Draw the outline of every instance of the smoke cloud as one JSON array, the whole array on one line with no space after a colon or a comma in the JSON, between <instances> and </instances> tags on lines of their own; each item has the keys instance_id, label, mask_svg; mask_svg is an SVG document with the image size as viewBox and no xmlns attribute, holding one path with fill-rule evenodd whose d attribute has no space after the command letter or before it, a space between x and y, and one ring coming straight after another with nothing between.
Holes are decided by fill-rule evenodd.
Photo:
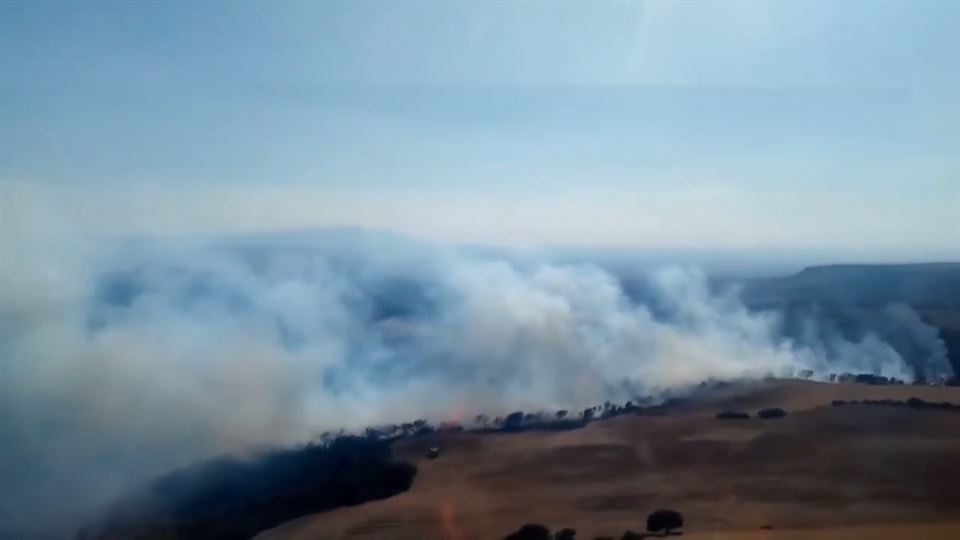
<instances>
[{"instance_id":1,"label":"smoke cloud","mask_svg":"<svg viewBox=\"0 0 960 540\"><path fill-rule=\"evenodd\" d=\"M440 248L389 234L341 230L225 239L109 242L86 239L48 224L5 228L0 255L0 479L0 522L20 533L53 523L50 535L63 533L57 526L75 526L132 485L197 459L305 440L320 431L423 418L442 420L472 413L567 408L678 390L711 378L752 378L792 370L871 372L905 378L911 371L895 349L871 333L854 340L817 329L814 320L800 337L785 338L781 314L747 310L734 289L713 290L703 272L688 268L665 268L645 275L647 298L628 297L619 279L595 265L554 264L532 257L520 260ZM894 316L911 322L911 332L925 333L920 321L896 307Z\"/></svg>"}]
</instances>

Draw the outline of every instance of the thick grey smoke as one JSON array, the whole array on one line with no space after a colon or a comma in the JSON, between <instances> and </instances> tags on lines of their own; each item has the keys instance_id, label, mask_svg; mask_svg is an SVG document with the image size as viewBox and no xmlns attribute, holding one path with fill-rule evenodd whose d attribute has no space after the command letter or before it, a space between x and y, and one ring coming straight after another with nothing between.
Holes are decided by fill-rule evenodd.
<instances>
[{"instance_id":1,"label":"thick grey smoke","mask_svg":"<svg viewBox=\"0 0 960 540\"><path fill-rule=\"evenodd\" d=\"M471 413L573 407L680 389L710 378L760 377L793 369L868 371L906 378L907 367L895 350L872 334L854 341L812 330L803 341L784 339L779 314L752 312L743 306L735 290L712 291L702 271L669 267L647 276L648 304L626 296L619 280L595 265L555 265L532 258L519 262L424 245L388 234L335 231L322 234L274 235L202 242L91 242L54 228L25 228L5 233L0 260L0 442L0 522L12 527L78 523L126 488L156 474L213 455L302 440L330 427L354 428L421 417L444 420Z\"/></svg>"}]
</instances>

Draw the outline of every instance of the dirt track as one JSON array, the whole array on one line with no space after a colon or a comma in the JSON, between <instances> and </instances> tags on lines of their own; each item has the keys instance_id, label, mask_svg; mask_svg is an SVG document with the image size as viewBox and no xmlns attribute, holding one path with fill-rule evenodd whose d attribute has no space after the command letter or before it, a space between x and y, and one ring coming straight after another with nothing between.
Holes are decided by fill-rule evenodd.
<instances>
[{"instance_id":1,"label":"dirt track","mask_svg":"<svg viewBox=\"0 0 960 540\"><path fill-rule=\"evenodd\" d=\"M804 540L810 538L957 538L960 533L960 411L919 410L882 406L829 407L831 399L905 399L915 396L927 400L960 403L960 388L827 384L793 381L715 391L659 417L630 415L593 423L584 429L559 433L528 432L517 434L443 434L401 441L394 449L400 458L416 461L420 471L410 492L389 499L305 517L261 534L257 540L291 540L353 538L410 539L498 539L527 522L577 529L579 539L609 534L617 538L628 528L641 531L648 512L660 507L679 509L687 519L687 538ZM792 413L780 420L718 421L712 415L726 409L754 411L767 406L781 406ZM443 454L436 462L420 458L429 446L440 446Z\"/></svg>"}]
</instances>

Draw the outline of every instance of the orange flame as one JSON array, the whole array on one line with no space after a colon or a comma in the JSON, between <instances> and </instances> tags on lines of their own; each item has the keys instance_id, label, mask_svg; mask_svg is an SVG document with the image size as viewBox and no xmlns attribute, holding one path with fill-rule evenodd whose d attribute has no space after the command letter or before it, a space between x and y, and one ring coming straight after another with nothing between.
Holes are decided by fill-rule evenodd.
<instances>
[{"instance_id":1,"label":"orange flame","mask_svg":"<svg viewBox=\"0 0 960 540\"><path fill-rule=\"evenodd\" d=\"M453 505L448 501L444 501L441 506L441 521L444 531L444 537L448 540L463 540L467 537L460 531L455 522L454 511Z\"/></svg>"}]
</instances>

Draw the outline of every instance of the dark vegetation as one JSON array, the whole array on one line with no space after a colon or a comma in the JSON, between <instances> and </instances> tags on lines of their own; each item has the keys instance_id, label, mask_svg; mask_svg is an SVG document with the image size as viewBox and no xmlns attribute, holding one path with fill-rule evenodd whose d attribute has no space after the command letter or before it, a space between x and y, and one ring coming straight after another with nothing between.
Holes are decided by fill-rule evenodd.
<instances>
[{"instance_id":1,"label":"dark vegetation","mask_svg":"<svg viewBox=\"0 0 960 540\"><path fill-rule=\"evenodd\" d=\"M904 381L896 378L864 373L859 374L847 373L831 373L829 376L829 382L852 383L874 385L901 385L906 383Z\"/></svg>"},{"instance_id":2,"label":"dark vegetation","mask_svg":"<svg viewBox=\"0 0 960 540\"><path fill-rule=\"evenodd\" d=\"M902 385L909 384L900 379L873 374L862 373L858 374L848 373L830 373L828 382L851 383L880 386L889 385ZM951 377L934 380L928 380L922 376L918 376L912 384L917 385L931 385L960 386L960 375L955 375ZM960 342L958 342L956 349L960 350Z\"/></svg>"},{"instance_id":3,"label":"dark vegetation","mask_svg":"<svg viewBox=\"0 0 960 540\"><path fill-rule=\"evenodd\" d=\"M513 412L503 417L497 417L491 420L485 415L477 415L474 432L497 432L546 431L558 431L578 429L597 419L605 419L627 414L650 414L657 415L664 414L667 407L681 400L668 400L662 405L642 407L629 400L623 405L607 402L600 406L589 407L579 412L574 417L568 410L560 410L553 413L542 412L526 413L522 411Z\"/></svg>"},{"instance_id":4,"label":"dark vegetation","mask_svg":"<svg viewBox=\"0 0 960 540\"><path fill-rule=\"evenodd\" d=\"M788 414L785 410L778 408L768 408L760 410L757 414L758 417L765 420L770 419L776 419L784 417Z\"/></svg>"},{"instance_id":5,"label":"dark vegetation","mask_svg":"<svg viewBox=\"0 0 960 540\"><path fill-rule=\"evenodd\" d=\"M302 515L389 497L409 489L416 473L414 465L392 460L387 442L357 437L339 437L326 444L275 451L249 462L224 458L188 467L156 480L147 487L146 492L135 496L112 512L103 525L82 531L77 535L79 539L160 538L174 537L185 540L247 540L260 531Z\"/></svg>"},{"instance_id":6,"label":"dark vegetation","mask_svg":"<svg viewBox=\"0 0 960 540\"><path fill-rule=\"evenodd\" d=\"M749 413L741 412L726 411L717 413L716 418L720 420L745 420L750 419Z\"/></svg>"},{"instance_id":7,"label":"dark vegetation","mask_svg":"<svg viewBox=\"0 0 960 540\"><path fill-rule=\"evenodd\" d=\"M662 531L666 534L670 534L672 530L683 528L684 522L682 515L677 511L665 509L661 509L650 514L647 519L647 531L652 532L658 532Z\"/></svg>"},{"instance_id":8,"label":"dark vegetation","mask_svg":"<svg viewBox=\"0 0 960 540\"><path fill-rule=\"evenodd\" d=\"M650 534L641 534L629 529L623 533L619 540L640 540L655 535L683 534L674 531L683 527L684 521L681 513L673 510L661 509L648 515L646 529ZM506 536L503 540L576 540L576 530L569 528L562 529L551 536L549 528L540 524L525 524L518 530ZM613 540L613 537L598 537L593 540Z\"/></svg>"},{"instance_id":9,"label":"dark vegetation","mask_svg":"<svg viewBox=\"0 0 960 540\"><path fill-rule=\"evenodd\" d=\"M503 540L553 540L550 532L548 528L542 525L536 524L525 524L517 531L506 536Z\"/></svg>"},{"instance_id":10,"label":"dark vegetation","mask_svg":"<svg viewBox=\"0 0 960 540\"><path fill-rule=\"evenodd\" d=\"M847 401L843 400L835 400L830 404L835 407L860 405L875 406L883 406L902 407L915 409L960 411L960 404L954 404L947 402L930 402L914 397L905 401L901 400L884 399L878 400Z\"/></svg>"}]
</instances>

